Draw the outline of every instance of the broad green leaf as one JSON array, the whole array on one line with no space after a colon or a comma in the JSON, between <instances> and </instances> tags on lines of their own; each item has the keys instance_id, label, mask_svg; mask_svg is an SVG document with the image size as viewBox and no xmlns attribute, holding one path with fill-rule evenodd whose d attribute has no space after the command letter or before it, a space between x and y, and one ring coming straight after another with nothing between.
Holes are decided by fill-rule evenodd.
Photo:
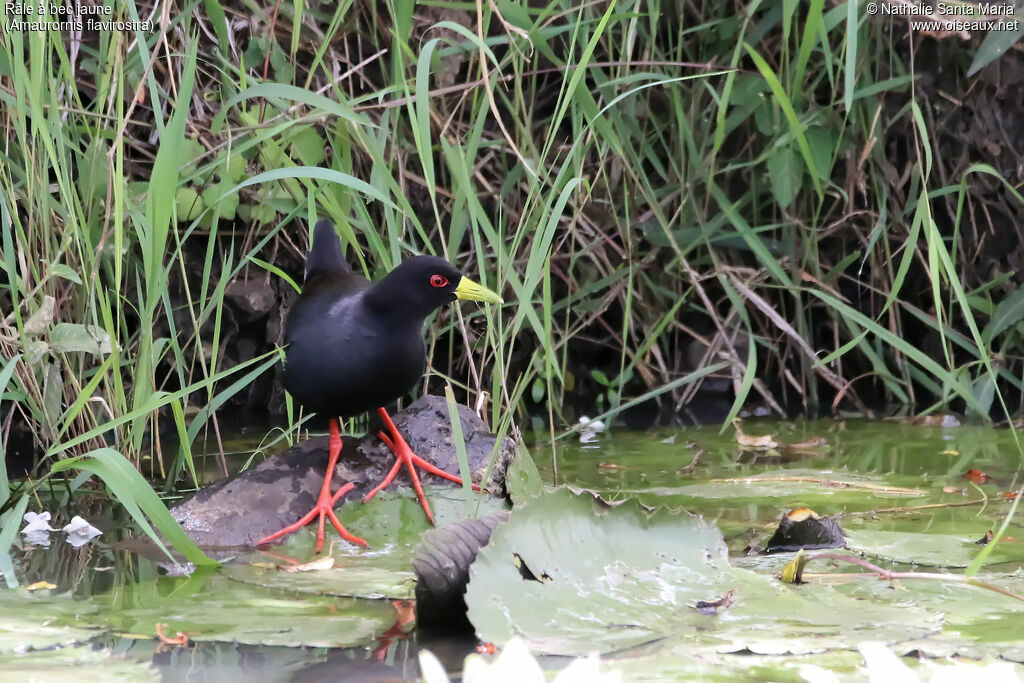
<instances>
[{"instance_id":1,"label":"broad green leaf","mask_svg":"<svg viewBox=\"0 0 1024 683\"><path fill-rule=\"evenodd\" d=\"M55 353L85 352L97 355L105 355L111 353L111 343L109 335L105 329L96 325L72 323L58 323L51 329L49 337L50 349Z\"/></svg>"},{"instance_id":2,"label":"broad green leaf","mask_svg":"<svg viewBox=\"0 0 1024 683\"><path fill-rule=\"evenodd\" d=\"M987 524L968 525L963 523L957 526L963 530L962 534L939 533L928 530L919 531L896 531L869 529L847 530L847 547L870 557L891 562L928 567L967 567L981 550L983 546L976 543L989 528ZM990 562L1024 561L1024 550L1017 542L1006 542L998 545L993 552Z\"/></svg>"},{"instance_id":3,"label":"broad green leaf","mask_svg":"<svg viewBox=\"0 0 1024 683\"><path fill-rule=\"evenodd\" d=\"M30 592L23 589L0 590L0 654L22 653L30 649L40 649L65 646L84 642L106 631L105 621L99 605L73 599L69 594L51 595L44 592Z\"/></svg>"},{"instance_id":4,"label":"broad green leaf","mask_svg":"<svg viewBox=\"0 0 1024 683\"><path fill-rule=\"evenodd\" d=\"M292 591L296 593L371 599L409 599L414 597L415 579L407 552L392 553L393 547L384 546L384 551L359 554L348 554L336 547L335 551L336 562L334 567L328 569L298 572L290 572L255 564L243 565L235 564L224 567L221 571L223 575L235 581L262 587Z\"/></svg>"},{"instance_id":5,"label":"broad green leaf","mask_svg":"<svg viewBox=\"0 0 1024 683\"><path fill-rule=\"evenodd\" d=\"M191 187L183 186L176 191L174 199L176 214L180 222L191 221L198 217L202 212L204 204L197 191Z\"/></svg>"},{"instance_id":6,"label":"broad green leaf","mask_svg":"<svg viewBox=\"0 0 1024 683\"><path fill-rule=\"evenodd\" d=\"M542 496L513 511L508 522L498 526L472 566L466 597L469 617L481 639L501 644L518 634L536 651L564 655L609 652L669 638L666 645L691 654L746 651L768 654L815 652L831 647L848 647L852 637L892 642L926 634L939 627L941 616L893 600L856 601L826 586L801 587L781 585L770 576L731 567L720 531L701 518L660 508L651 514L632 500L611 508L588 494L577 496L564 488ZM733 603L712 615L694 608L696 602L718 600L731 591Z\"/></svg>"},{"instance_id":7,"label":"broad green leaf","mask_svg":"<svg viewBox=\"0 0 1024 683\"><path fill-rule=\"evenodd\" d=\"M788 208L799 192L803 175L803 165L799 155L788 145L782 145L774 150L768 158L767 165L769 176L775 197L780 207L784 209Z\"/></svg>"},{"instance_id":8,"label":"broad green leaf","mask_svg":"<svg viewBox=\"0 0 1024 683\"><path fill-rule=\"evenodd\" d=\"M387 601L357 600L288 591L250 585L215 576L165 579L154 582L129 585L118 591L93 599L92 603L103 606L104 613L114 630L129 634L156 637L154 623L164 623L166 633L185 632L191 640L297 647L345 647L369 642L394 622L394 607Z\"/></svg>"},{"instance_id":9,"label":"broad green leaf","mask_svg":"<svg viewBox=\"0 0 1024 683\"><path fill-rule=\"evenodd\" d=\"M78 273L69 266L62 263L58 263L54 264L49 264L50 275L51 274L77 284L82 284L82 280Z\"/></svg>"},{"instance_id":10,"label":"broad green leaf","mask_svg":"<svg viewBox=\"0 0 1024 683\"><path fill-rule=\"evenodd\" d=\"M506 471L505 486L514 505L521 505L542 493L544 486L543 481L535 463L529 451L522 442L517 442L515 454Z\"/></svg>"},{"instance_id":11,"label":"broad green leaf","mask_svg":"<svg viewBox=\"0 0 1024 683\"><path fill-rule=\"evenodd\" d=\"M162 680L159 672L151 662L140 662L112 652L110 648L97 649L88 645L55 649L36 650L14 654L0 654L0 683L64 683L72 679L77 683L104 683L108 681L120 683L155 683Z\"/></svg>"},{"instance_id":12,"label":"broad green leaf","mask_svg":"<svg viewBox=\"0 0 1024 683\"><path fill-rule=\"evenodd\" d=\"M290 138L294 154L304 166L318 166L325 158L325 142L320 133L312 127L308 127L299 131Z\"/></svg>"}]
</instances>

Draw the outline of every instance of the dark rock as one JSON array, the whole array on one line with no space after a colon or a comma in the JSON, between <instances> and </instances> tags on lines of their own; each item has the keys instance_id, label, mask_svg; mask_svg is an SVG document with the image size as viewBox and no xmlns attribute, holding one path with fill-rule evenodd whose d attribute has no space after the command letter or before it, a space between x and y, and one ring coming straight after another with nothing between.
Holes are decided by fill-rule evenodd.
<instances>
[{"instance_id":1,"label":"dark rock","mask_svg":"<svg viewBox=\"0 0 1024 683\"><path fill-rule=\"evenodd\" d=\"M464 597L469 578L469 569L480 549L487 544L495 527L509 518L509 511L490 513L480 518L462 520L424 533L416 550L412 565L416 575L417 627L446 632L472 631L472 626L469 622Z\"/></svg>"},{"instance_id":2,"label":"dark rock","mask_svg":"<svg viewBox=\"0 0 1024 683\"><path fill-rule=\"evenodd\" d=\"M782 515L777 528L767 545L765 553L792 552L802 549L808 550L843 547L845 543L845 533L835 517L823 517L806 508L798 508Z\"/></svg>"},{"instance_id":3,"label":"dark rock","mask_svg":"<svg viewBox=\"0 0 1024 683\"><path fill-rule=\"evenodd\" d=\"M320 489L328 456L328 437L319 437L305 441L249 470L209 485L170 511L188 534L199 546L209 549L248 546L301 517L311 508ZM458 474L459 468L445 398L426 395L392 417L395 423L416 454L449 472ZM349 481L356 485L344 499L359 499L381 480L394 463L394 457L374 432L361 439L346 437L335 475L334 490ZM458 405L473 482L479 484L490 460L495 438L480 418L467 407ZM515 450L513 440L505 437L486 488L493 495L504 496L505 472ZM439 477L420 472L423 483L451 483ZM397 485L410 485L408 474L404 470L396 478Z\"/></svg>"},{"instance_id":4,"label":"dark rock","mask_svg":"<svg viewBox=\"0 0 1024 683\"><path fill-rule=\"evenodd\" d=\"M276 303L277 295L273 287L268 280L262 278L244 279L233 280L225 289L225 298L232 303L239 312L243 314L243 320L247 322L261 318L267 314Z\"/></svg>"}]
</instances>

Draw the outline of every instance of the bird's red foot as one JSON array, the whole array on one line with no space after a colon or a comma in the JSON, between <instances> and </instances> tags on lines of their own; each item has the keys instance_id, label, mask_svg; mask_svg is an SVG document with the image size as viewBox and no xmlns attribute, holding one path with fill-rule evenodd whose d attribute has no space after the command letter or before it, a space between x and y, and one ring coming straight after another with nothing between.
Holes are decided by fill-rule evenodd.
<instances>
[{"instance_id":1,"label":"bird's red foot","mask_svg":"<svg viewBox=\"0 0 1024 683\"><path fill-rule=\"evenodd\" d=\"M328 464L320 494L312 509L297 521L258 541L255 545L264 545L300 529L310 522L314 517L318 517L318 531L315 549L318 554L323 548L325 532L325 518L329 518L331 522L343 539L366 548L366 541L348 532L338 519L334 511L334 507L340 497L347 493L355 486L351 483L344 484L336 493L331 494L331 483L336 464L342 449L342 442L337 422L333 418L330 423L330 454Z\"/></svg>"},{"instance_id":2,"label":"bird's red foot","mask_svg":"<svg viewBox=\"0 0 1024 683\"><path fill-rule=\"evenodd\" d=\"M430 507L425 497L420 480L415 467L419 467L428 472L449 480L462 486L462 479L435 466L415 454L397 429L384 407L378 409L378 413L384 422L391 436L382 431L378 433L378 437L386 444L396 457L396 462L382 482L364 497L363 502L367 502L392 482L403 464L407 466L415 491L428 519L433 526L435 522ZM472 489L479 491L479 487L474 484Z\"/></svg>"}]
</instances>

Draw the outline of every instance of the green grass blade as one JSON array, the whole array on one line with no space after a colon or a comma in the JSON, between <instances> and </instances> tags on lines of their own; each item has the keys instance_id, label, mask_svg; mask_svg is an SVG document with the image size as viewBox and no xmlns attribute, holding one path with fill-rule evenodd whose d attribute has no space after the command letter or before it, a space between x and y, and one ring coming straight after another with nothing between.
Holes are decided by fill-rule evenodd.
<instances>
[{"instance_id":1,"label":"green grass blade","mask_svg":"<svg viewBox=\"0 0 1024 683\"><path fill-rule=\"evenodd\" d=\"M60 473L74 468L90 472L101 479L151 540L171 559L177 562L154 530L153 526L189 561L198 566L216 566L218 562L208 557L187 535L145 479L122 454L112 448L100 448L84 455L58 462L51 469L51 473Z\"/></svg>"}]
</instances>

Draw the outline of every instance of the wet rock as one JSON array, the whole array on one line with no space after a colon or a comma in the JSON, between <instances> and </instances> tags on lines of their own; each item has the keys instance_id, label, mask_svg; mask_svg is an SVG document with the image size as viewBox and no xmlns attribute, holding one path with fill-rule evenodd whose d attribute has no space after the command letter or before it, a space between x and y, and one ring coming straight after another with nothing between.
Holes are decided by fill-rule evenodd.
<instances>
[{"instance_id":1,"label":"wet rock","mask_svg":"<svg viewBox=\"0 0 1024 683\"><path fill-rule=\"evenodd\" d=\"M248 546L299 518L311 508L320 489L328 457L328 437L319 437L305 441L249 470L207 486L171 510L188 535L201 547L213 549ZM442 396L424 396L393 417L395 424L417 454L440 468L457 475L459 470L446 401ZM348 481L356 485L344 499L359 499L379 482L393 465L394 457L378 438L375 429L364 438L343 437L343 450L335 471L334 490ZM479 485L490 459L495 439L481 419L467 407L459 405L459 414L473 481ZM505 437L486 488L493 495L505 496L505 472L515 450L514 441ZM451 483L433 475L420 472L423 483ZM397 485L410 485L407 473L403 470L395 479Z\"/></svg>"},{"instance_id":2,"label":"wet rock","mask_svg":"<svg viewBox=\"0 0 1024 683\"><path fill-rule=\"evenodd\" d=\"M225 298L232 303L241 314L245 322L250 322L261 318L267 314L275 304L277 295L272 285L266 280L259 278L245 280L237 279L230 283L225 290Z\"/></svg>"}]
</instances>

